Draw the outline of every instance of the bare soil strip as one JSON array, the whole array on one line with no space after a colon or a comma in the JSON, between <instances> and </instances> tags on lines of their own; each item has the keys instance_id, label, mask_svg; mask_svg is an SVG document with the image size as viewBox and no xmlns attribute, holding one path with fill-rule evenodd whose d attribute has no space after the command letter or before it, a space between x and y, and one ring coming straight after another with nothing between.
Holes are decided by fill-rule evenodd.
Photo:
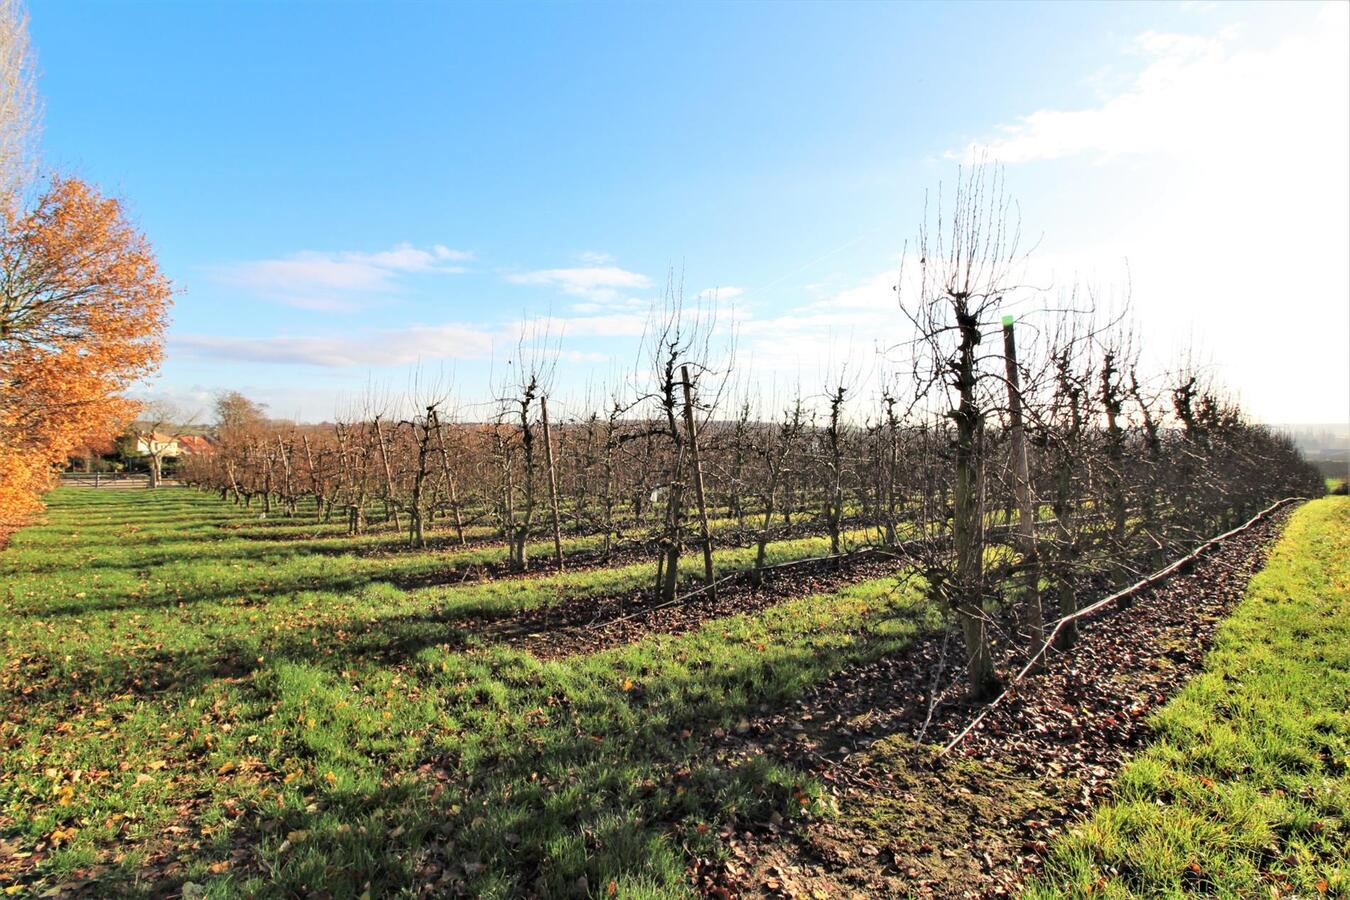
<instances>
[{"instance_id":1,"label":"bare soil strip","mask_svg":"<svg viewBox=\"0 0 1350 900\"><path fill-rule=\"evenodd\" d=\"M897 573L908 565L902 561L848 556L833 559L811 560L778 571L766 572L762 585L753 585L750 572L739 573L712 593L701 593L668 605L657 600L650 586L614 595L581 598L524 611L478 632L486 639L499 641L546 659L596 652L640 640L652 634L683 634L698 628L711 619L756 612L793 599L838 590L844 586Z\"/></svg>"},{"instance_id":2,"label":"bare soil strip","mask_svg":"<svg viewBox=\"0 0 1350 900\"><path fill-rule=\"evenodd\" d=\"M655 566L659 548L656 540L616 542L608 553L597 546L564 550L564 566L561 571L551 551L537 553L529 558L528 569L519 569L505 559L476 562L451 562L444 567L422 572L384 574L379 579L406 590L470 583L476 580L523 579L555 575L563 571L574 573L599 570L649 561ZM429 538L427 547L417 550L400 545L368 547L338 545L306 548L305 553L322 556L353 556L366 559L395 559L402 555L442 551L448 553L496 548L506 549L499 537L470 538L465 546L444 536ZM716 550L743 549L755 546L757 535L752 531L730 531L713 536ZM814 523L777 532L768 546L781 542L825 535L829 531L823 524ZM855 530L865 525L845 523L846 529ZM289 539L266 539L284 546Z\"/></svg>"},{"instance_id":3,"label":"bare soil strip","mask_svg":"<svg viewBox=\"0 0 1350 900\"><path fill-rule=\"evenodd\" d=\"M752 569L727 574L713 595L701 591L697 584L688 584L674 603L660 601L651 584L603 594L568 597L563 590L556 601L531 608L507 610L466 610L437 606L384 620L355 634L369 638L364 651L366 658L398 663L432 642L459 649L468 644L502 644L547 660L597 652L632 643L654 634L686 634L717 618L761 611L782 602L901 572L909 563L865 550L833 558L815 558L781 563L764 570L762 584L754 585ZM413 629L399 636L400 627L420 624L435 623L435 631Z\"/></svg>"},{"instance_id":4,"label":"bare soil strip","mask_svg":"<svg viewBox=\"0 0 1350 900\"><path fill-rule=\"evenodd\" d=\"M1075 649L1049 658L1044 673L1029 677L946 757L936 761L933 746L958 734L983 707L961 697L959 663L963 656L959 636L926 635L904 650L841 673L808 691L794 707L767 714L711 741L707 752L727 759L764 754L816 774L828 786L839 815L821 820L742 822L723 831L730 861L698 860L690 874L705 896L955 897L998 896L1015 892L1028 874L1037 871L1048 841L1103 799L1126 756L1149 738L1145 715L1171 697L1199 668L1218 623L1238 602L1288 518L1288 509L1221 545L1167 581L1137 596L1130 605L1108 608L1081 621ZM943 686L930 718L932 686Z\"/></svg>"}]
</instances>

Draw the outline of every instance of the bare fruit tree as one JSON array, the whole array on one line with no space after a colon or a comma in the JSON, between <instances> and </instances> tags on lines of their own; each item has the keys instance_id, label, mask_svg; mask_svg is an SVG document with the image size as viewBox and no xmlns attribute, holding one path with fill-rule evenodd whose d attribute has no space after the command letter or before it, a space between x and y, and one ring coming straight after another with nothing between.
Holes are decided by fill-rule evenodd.
<instances>
[{"instance_id":1,"label":"bare fruit tree","mask_svg":"<svg viewBox=\"0 0 1350 900\"><path fill-rule=\"evenodd\" d=\"M664 302L654 313L645 341L646 389L639 394L654 410L650 433L664 442L665 482L652 493L653 499L664 500L665 509L656 579L658 593L666 602L675 599L687 514L688 492L692 490L699 515L701 544L705 565L705 581L710 587L713 579L711 536L708 529L702 463L698 446L698 431L715 413L730 365L730 351L720 370L712 366L713 340L717 320L715 304L685 306L683 287L672 274L668 279Z\"/></svg>"},{"instance_id":2,"label":"bare fruit tree","mask_svg":"<svg viewBox=\"0 0 1350 900\"><path fill-rule=\"evenodd\" d=\"M496 471L499 481L495 492L498 499L497 516L510 550L510 563L516 570L525 571L529 565L528 547L539 500L540 476L541 405L549 393L556 365L557 352L547 333L526 327L523 331L496 392L497 411L493 433L497 460Z\"/></svg>"},{"instance_id":3,"label":"bare fruit tree","mask_svg":"<svg viewBox=\"0 0 1350 900\"><path fill-rule=\"evenodd\" d=\"M987 462L984 431L987 417L997 404L995 391L1003 389L1002 358L982 351L984 337L999 333L995 315L1016 286L1015 270L1020 262L1018 230L1011 201L1005 196L999 169L980 166L961 176L948 211L939 199L935 220L923 223L916 246L917 262L905 261L917 271L909 282L903 269L897 289L901 310L915 330L913 365L917 401L943 413L950 425L952 503L950 551L930 554L929 577L932 594L957 617L965 640L968 687L973 697L989 696L997 687L985 603L987 591L985 572L986 523L981 480Z\"/></svg>"}]
</instances>

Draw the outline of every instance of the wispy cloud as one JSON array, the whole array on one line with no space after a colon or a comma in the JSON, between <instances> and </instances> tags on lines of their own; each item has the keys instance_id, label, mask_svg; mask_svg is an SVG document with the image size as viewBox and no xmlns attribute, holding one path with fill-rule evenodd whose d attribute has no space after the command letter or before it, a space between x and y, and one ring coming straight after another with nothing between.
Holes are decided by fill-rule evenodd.
<instances>
[{"instance_id":1,"label":"wispy cloud","mask_svg":"<svg viewBox=\"0 0 1350 900\"><path fill-rule=\"evenodd\" d=\"M560 316L543 316L528 318L519 326L524 333L547 334L555 337L572 338L629 338L641 336L646 329L650 316L649 306L640 311L626 312L621 311L594 315Z\"/></svg>"},{"instance_id":2,"label":"wispy cloud","mask_svg":"<svg viewBox=\"0 0 1350 900\"><path fill-rule=\"evenodd\" d=\"M624 291L641 290L650 287L651 281L647 276L612 265L589 265L580 267L547 269L505 274L505 280L510 283L520 285L553 286L570 295L582 297L594 302L608 302L618 299Z\"/></svg>"},{"instance_id":3,"label":"wispy cloud","mask_svg":"<svg viewBox=\"0 0 1350 900\"><path fill-rule=\"evenodd\" d=\"M592 351L580 351L573 350L562 352L560 356L562 360L572 363L601 363L609 361L611 358L609 354Z\"/></svg>"},{"instance_id":4,"label":"wispy cloud","mask_svg":"<svg viewBox=\"0 0 1350 900\"><path fill-rule=\"evenodd\" d=\"M698 297L702 299L709 300L715 299L720 302L732 301L741 297L746 293L744 288L733 286L723 286L715 288L709 288L699 292Z\"/></svg>"},{"instance_id":5,"label":"wispy cloud","mask_svg":"<svg viewBox=\"0 0 1350 900\"><path fill-rule=\"evenodd\" d=\"M400 278L410 274L454 274L466 271L462 264L474 258L471 252L435 245L427 250L403 243L386 250L375 252L346 251L338 252L303 251L287 257L243 262L222 267L217 271L223 281L275 301L302 308L339 311L359 308L373 294L394 290Z\"/></svg>"},{"instance_id":6,"label":"wispy cloud","mask_svg":"<svg viewBox=\"0 0 1350 900\"><path fill-rule=\"evenodd\" d=\"M397 329L378 330L350 336L284 336L257 338L191 335L171 339L171 349L184 355L227 360L340 368L409 365L423 360L484 358L490 354L495 335L492 330L473 325L446 324L442 325L418 325Z\"/></svg>"},{"instance_id":7,"label":"wispy cloud","mask_svg":"<svg viewBox=\"0 0 1350 900\"><path fill-rule=\"evenodd\" d=\"M759 318L742 312L737 323L744 351L757 367L778 372L798 372L812 378L835 374L832 370L848 364L854 373L875 365L875 352L898 341L904 325L894 288L898 274L892 269L862 279L849 287L795 306L775 309L772 315Z\"/></svg>"}]
</instances>

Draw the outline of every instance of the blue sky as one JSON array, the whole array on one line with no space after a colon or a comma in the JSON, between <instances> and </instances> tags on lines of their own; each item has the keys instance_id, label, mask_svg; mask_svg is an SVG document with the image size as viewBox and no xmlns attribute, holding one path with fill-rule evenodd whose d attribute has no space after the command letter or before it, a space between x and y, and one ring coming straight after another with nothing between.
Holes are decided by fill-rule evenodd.
<instances>
[{"instance_id":1,"label":"blue sky","mask_svg":"<svg viewBox=\"0 0 1350 900\"><path fill-rule=\"evenodd\" d=\"M30 15L45 107L42 161L124 197L180 290L163 373L145 392L200 406L217 389L240 389L268 403L272 413L321 420L373 383L402 391L414 366L450 372L465 399L486 397L489 369L509 352L521 319L547 316L562 345L561 393L630 367L646 309L675 268L690 295L715 288L739 331L740 365L765 379L808 384L900 326L887 294L901 250L922 216L925 191L951 180L972 143L1002 161L1035 253L1036 281L1060 291L1077 278L1118 296L1129 283L1136 319L1161 357L1189 344L1265 420L1337 422L1350 408L1350 183L1350 30L1343 5L1083 4L602 4L34 3Z\"/></svg>"}]
</instances>

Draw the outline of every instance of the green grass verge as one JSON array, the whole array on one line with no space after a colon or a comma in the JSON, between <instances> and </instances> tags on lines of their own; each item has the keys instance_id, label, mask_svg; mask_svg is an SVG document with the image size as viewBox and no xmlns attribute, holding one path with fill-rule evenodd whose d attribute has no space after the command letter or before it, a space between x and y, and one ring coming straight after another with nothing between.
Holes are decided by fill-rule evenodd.
<instances>
[{"instance_id":1,"label":"green grass verge","mask_svg":"<svg viewBox=\"0 0 1350 900\"><path fill-rule=\"evenodd\" d=\"M1263 570L1251 581L1242 604L1220 628L1202 674L1153 717L1156 739L1117 776L1113 801L1053 844L1043 878L1026 890L1026 897L1350 896L1350 650L1350 498L1334 497L1310 502L1296 512Z\"/></svg>"}]
</instances>

